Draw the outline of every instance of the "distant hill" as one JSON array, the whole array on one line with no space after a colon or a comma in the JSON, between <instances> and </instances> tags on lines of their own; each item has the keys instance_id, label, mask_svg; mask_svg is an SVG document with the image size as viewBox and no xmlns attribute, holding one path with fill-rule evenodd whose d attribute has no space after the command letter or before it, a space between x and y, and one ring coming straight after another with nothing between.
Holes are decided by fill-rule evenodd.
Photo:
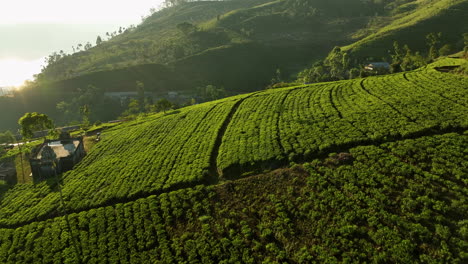
<instances>
[{"instance_id":1,"label":"distant hill","mask_svg":"<svg viewBox=\"0 0 468 264\"><path fill-rule=\"evenodd\" d=\"M388 57L388 52L392 47L393 42L397 41L401 44L407 44L411 49L422 52L428 49L425 36L431 33L442 32L442 37L440 47L444 44L451 44L453 51L462 49L462 34L468 32L468 23L463 22L468 11L468 1L464 0L442 0L440 1L403 1L406 3L399 5L395 5L400 1L395 1L394 8L391 12L391 19L387 18L375 18L375 24L382 23L383 27L376 26L364 29L353 36L358 40L350 45L343 47L343 50L350 52L352 56L359 57L372 57L377 58L384 57Z\"/></svg>"},{"instance_id":2,"label":"distant hill","mask_svg":"<svg viewBox=\"0 0 468 264\"><path fill-rule=\"evenodd\" d=\"M283 79L288 79L313 61L324 57L334 46L350 45L345 47L357 56L370 57L386 57L395 39L415 50L425 51L425 35L431 32L443 32L442 42L456 46L461 40L461 34L468 31L466 23L461 23L467 10L467 0L419 1L377 1L341 0L325 1L285 0L270 1L266 0L232 0L228 1L200 1L185 3L156 12L135 28L126 29L120 34L90 49L52 60L39 79L48 81L67 80L54 84L59 89L76 89L84 82L97 83L105 89L120 89L133 86L135 79L152 84L155 75L161 82L172 83L168 88L182 90L192 90L196 87L211 84L224 87L231 91L253 91L269 84L277 69L281 69ZM135 65L139 65L139 75L133 75ZM115 88L114 79L120 80L120 88ZM159 89L157 85L149 85L149 89ZM177 76L179 82L174 82L173 76ZM94 80L88 79L92 72ZM128 76L125 81L121 76Z\"/></svg>"},{"instance_id":3,"label":"distant hill","mask_svg":"<svg viewBox=\"0 0 468 264\"><path fill-rule=\"evenodd\" d=\"M378 77L265 90L157 114L118 126L104 133L101 140L75 169L61 176L62 186L59 193L54 179L32 185L7 186L0 195L0 262L32 262L54 259L60 262L100 262L127 259L133 262L236 261L256 263L260 260L295 262L327 261L343 262L347 259L364 261L405 262L432 260L462 263L466 258L464 250L467 211L466 198L466 159L468 119L468 80L466 76L439 71L434 67L460 65L464 60L447 59L419 70Z\"/></svg>"}]
</instances>

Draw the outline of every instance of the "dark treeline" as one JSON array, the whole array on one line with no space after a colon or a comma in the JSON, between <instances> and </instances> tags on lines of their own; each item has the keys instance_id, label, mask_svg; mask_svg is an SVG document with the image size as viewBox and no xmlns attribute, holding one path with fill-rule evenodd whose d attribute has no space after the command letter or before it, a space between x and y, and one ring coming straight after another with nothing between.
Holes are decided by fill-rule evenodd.
<instances>
[{"instance_id":1,"label":"dark treeline","mask_svg":"<svg viewBox=\"0 0 468 264\"><path fill-rule=\"evenodd\" d=\"M432 62L440 56L446 56L463 49L468 51L468 33L463 34L462 40L458 46L442 43L442 32L426 34L427 50L421 51L414 51L406 44L401 44L395 40L392 47L388 49L388 56L380 58L375 58L371 57L365 58L354 57L339 47L335 47L328 55L325 59L317 61L313 66L299 73L297 81L305 83L309 83L344 80L373 75L378 75L406 71L410 71L427 65ZM391 65L389 69L382 69L371 71L364 70L364 66L372 62L387 62Z\"/></svg>"}]
</instances>

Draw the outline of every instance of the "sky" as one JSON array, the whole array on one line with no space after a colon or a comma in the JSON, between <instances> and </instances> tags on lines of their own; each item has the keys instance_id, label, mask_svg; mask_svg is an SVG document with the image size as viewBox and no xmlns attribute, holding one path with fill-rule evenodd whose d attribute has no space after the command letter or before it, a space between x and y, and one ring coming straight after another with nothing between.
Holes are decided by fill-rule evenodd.
<instances>
[{"instance_id":1,"label":"sky","mask_svg":"<svg viewBox=\"0 0 468 264\"><path fill-rule=\"evenodd\" d=\"M164 0L82 0L78 1L56 0L16 0L12 1L0 0L0 87L21 85L27 79L32 79L33 74L39 73L44 63L44 58L55 51L63 50L71 53L71 47L80 43L84 44L89 41L94 45L98 35L104 36L106 32L116 31L120 26L126 27L132 24L136 25L141 22L141 17L150 14L150 8L159 8Z\"/></svg>"}]
</instances>

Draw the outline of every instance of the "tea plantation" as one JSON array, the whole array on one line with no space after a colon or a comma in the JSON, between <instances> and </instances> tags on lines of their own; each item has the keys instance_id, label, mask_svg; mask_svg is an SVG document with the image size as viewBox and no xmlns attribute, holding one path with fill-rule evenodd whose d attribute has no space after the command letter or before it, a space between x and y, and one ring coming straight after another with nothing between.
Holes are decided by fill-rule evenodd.
<instances>
[{"instance_id":1,"label":"tea plantation","mask_svg":"<svg viewBox=\"0 0 468 264\"><path fill-rule=\"evenodd\" d=\"M0 193L0 263L153 263L325 263L348 262L401 263L462 263L468 261L468 161L468 77L439 72L431 66L416 71L354 80L266 90L185 108L136 120L110 130L75 169L63 175L59 187L54 179L32 185L17 185Z\"/></svg>"}]
</instances>

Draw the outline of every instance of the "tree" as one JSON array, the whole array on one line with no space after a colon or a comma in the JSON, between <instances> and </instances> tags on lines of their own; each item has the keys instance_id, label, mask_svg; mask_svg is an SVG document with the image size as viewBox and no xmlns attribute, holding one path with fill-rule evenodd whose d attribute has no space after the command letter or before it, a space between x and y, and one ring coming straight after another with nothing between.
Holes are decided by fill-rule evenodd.
<instances>
[{"instance_id":1,"label":"tree","mask_svg":"<svg viewBox=\"0 0 468 264\"><path fill-rule=\"evenodd\" d=\"M12 132L8 130L6 132L2 133L0 133L0 144L5 143L13 143L15 140L15 138Z\"/></svg>"},{"instance_id":2,"label":"tree","mask_svg":"<svg viewBox=\"0 0 468 264\"><path fill-rule=\"evenodd\" d=\"M331 75L332 80L339 80L346 79L347 77L345 72L346 68L349 64L349 57L346 52L342 52L340 47L335 47L330 53L327 57L324 62L324 65L329 67L330 77Z\"/></svg>"},{"instance_id":3,"label":"tree","mask_svg":"<svg viewBox=\"0 0 468 264\"><path fill-rule=\"evenodd\" d=\"M163 99L158 100L155 105L157 111L163 111L164 113L168 110L173 107L173 104L168 100L163 98Z\"/></svg>"},{"instance_id":4,"label":"tree","mask_svg":"<svg viewBox=\"0 0 468 264\"><path fill-rule=\"evenodd\" d=\"M92 44L89 42L88 41L84 47L85 52L86 51L92 48Z\"/></svg>"},{"instance_id":5,"label":"tree","mask_svg":"<svg viewBox=\"0 0 468 264\"><path fill-rule=\"evenodd\" d=\"M437 58L438 56L438 48L437 46L439 45L442 34L441 32L437 33L431 33L426 36L427 44L429 47L429 55L428 53L429 60L433 60Z\"/></svg>"},{"instance_id":6,"label":"tree","mask_svg":"<svg viewBox=\"0 0 468 264\"><path fill-rule=\"evenodd\" d=\"M452 50L452 46L450 44L446 44L440 48L439 53L440 56L447 56L451 54L453 49Z\"/></svg>"},{"instance_id":7,"label":"tree","mask_svg":"<svg viewBox=\"0 0 468 264\"><path fill-rule=\"evenodd\" d=\"M86 104L81 107L80 108L80 113L82 117L82 123L83 127L88 128L90 124L90 120L89 117L91 112L89 106Z\"/></svg>"},{"instance_id":8,"label":"tree","mask_svg":"<svg viewBox=\"0 0 468 264\"><path fill-rule=\"evenodd\" d=\"M136 81L136 88L138 99L139 107L139 111L142 112L144 111L145 105L145 87L144 83L140 81Z\"/></svg>"},{"instance_id":9,"label":"tree","mask_svg":"<svg viewBox=\"0 0 468 264\"><path fill-rule=\"evenodd\" d=\"M274 76L271 80L271 84L274 85L272 84L280 83L282 82L281 71L278 67L278 70L277 68Z\"/></svg>"},{"instance_id":10,"label":"tree","mask_svg":"<svg viewBox=\"0 0 468 264\"><path fill-rule=\"evenodd\" d=\"M205 87L198 88L202 97L207 100L215 100L220 99L224 97L226 97L226 92L224 88L224 87L217 88L216 86L212 85L208 85Z\"/></svg>"},{"instance_id":11,"label":"tree","mask_svg":"<svg viewBox=\"0 0 468 264\"><path fill-rule=\"evenodd\" d=\"M126 118L130 117L134 115L137 115L140 111L140 105L138 100L134 99L130 99L127 109L122 113L122 118Z\"/></svg>"},{"instance_id":12,"label":"tree","mask_svg":"<svg viewBox=\"0 0 468 264\"><path fill-rule=\"evenodd\" d=\"M396 41L394 41L393 46L394 50L392 55L391 53L392 60L392 64L400 64L404 56L403 52L398 42Z\"/></svg>"},{"instance_id":13,"label":"tree","mask_svg":"<svg viewBox=\"0 0 468 264\"><path fill-rule=\"evenodd\" d=\"M176 25L177 29L181 31L184 35L188 35L196 31L198 29L195 26L190 23L186 22L184 22Z\"/></svg>"},{"instance_id":14,"label":"tree","mask_svg":"<svg viewBox=\"0 0 468 264\"><path fill-rule=\"evenodd\" d=\"M102 40L100 36L98 34L96 41L96 46L101 44L102 42Z\"/></svg>"},{"instance_id":15,"label":"tree","mask_svg":"<svg viewBox=\"0 0 468 264\"><path fill-rule=\"evenodd\" d=\"M37 131L43 131L49 129L53 129L54 127L53 121L46 115L44 114L40 114L36 112L32 112L34 113L27 113L22 117L19 119L18 124L21 126L20 131L21 135L26 139L30 139L34 137L34 132Z\"/></svg>"},{"instance_id":16,"label":"tree","mask_svg":"<svg viewBox=\"0 0 468 264\"><path fill-rule=\"evenodd\" d=\"M463 35L464 47L464 56L466 57L468 54L468 33L464 33Z\"/></svg>"}]
</instances>

